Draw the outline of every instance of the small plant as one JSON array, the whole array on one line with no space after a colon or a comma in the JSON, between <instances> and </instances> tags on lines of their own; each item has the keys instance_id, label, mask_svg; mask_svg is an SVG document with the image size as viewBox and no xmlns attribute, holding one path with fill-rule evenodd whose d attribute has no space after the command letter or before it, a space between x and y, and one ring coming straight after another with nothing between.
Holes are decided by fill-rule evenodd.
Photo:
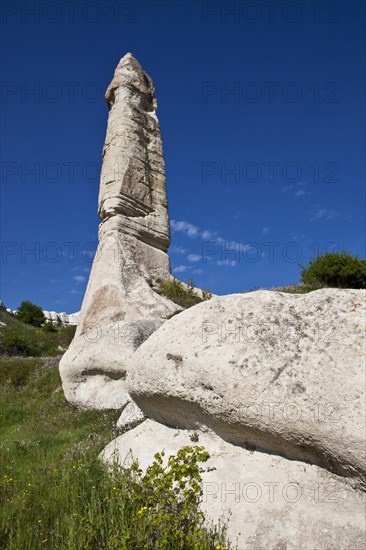
<instances>
[{"instance_id":1,"label":"small plant","mask_svg":"<svg viewBox=\"0 0 366 550\"><path fill-rule=\"evenodd\" d=\"M209 290L203 289L202 290L202 297L204 301L206 301L212 298L212 294Z\"/></svg>"},{"instance_id":2,"label":"small plant","mask_svg":"<svg viewBox=\"0 0 366 550\"><path fill-rule=\"evenodd\" d=\"M190 440L193 442L198 442L199 440L199 435L197 431L194 431L190 436Z\"/></svg>"},{"instance_id":3,"label":"small plant","mask_svg":"<svg viewBox=\"0 0 366 550\"><path fill-rule=\"evenodd\" d=\"M301 276L301 280L305 285L329 287L348 288L355 288L357 289L366 288L366 260L356 257L345 251L338 253L327 253L314 259L310 259L308 267L302 267Z\"/></svg>"},{"instance_id":4,"label":"small plant","mask_svg":"<svg viewBox=\"0 0 366 550\"><path fill-rule=\"evenodd\" d=\"M17 311L17 316L20 321L31 325L35 327L41 327L44 322L45 322L45 318L43 312L41 308L35 304L29 301L22 301Z\"/></svg>"}]
</instances>

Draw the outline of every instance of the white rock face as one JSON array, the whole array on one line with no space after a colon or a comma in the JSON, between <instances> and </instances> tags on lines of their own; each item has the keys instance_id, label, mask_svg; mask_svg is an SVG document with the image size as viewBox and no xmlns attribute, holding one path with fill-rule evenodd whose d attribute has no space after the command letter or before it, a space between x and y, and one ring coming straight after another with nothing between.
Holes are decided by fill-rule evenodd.
<instances>
[{"instance_id":1,"label":"white rock face","mask_svg":"<svg viewBox=\"0 0 366 550\"><path fill-rule=\"evenodd\" d=\"M102 220L99 231L99 246L95 257L81 311L77 331L71 346L59 363L64 391L69 401L79 406L105 408L120 408L130 400L124 388L127 360L136 347L136 341L141 342L142 335L147 338L165 317L181 308L155 292L146 281L151 277L171 278L169 257L166 252L170 244L169 223L167 205L165 170L160 129L156 113L156 102L154 84L131 54L127 54L120 60L106 94L106 98L110 109L103 158L99 199L99 214ZM126 331L132 330L131 326L138 327L139 337L130 345L124 341ZM139 324L144 318L147 323Z\"/></svg>"},{"instance_id":2,"label":"white rock face","mask_svg":"<svg viewBox=\"0 0 366 550\"><path fill-rule=\"evenodd\" d=\"M146 418L143 413L136 404L131 400L126 406L122 412L120 417L117 422L117 427L120 429L124 428L128 428L140 422Z\"/></svg>"},{"instance_id":3,"label":"white rock face","mask_svg":"<svg viewBox=\"0 0 366 550\"><path fill-rule=\"evenodd\" d=\"M209 460L202 465L202 508L208 520L228 522L228 534L235 548L242 550L341 550L360 550L364 548L365 518L365 494L354 490L347 479L333 474L315 465L295 460L288 460L280 456L251 450L228 443L212 432L199 433L199 442L192 442L193 432L173 429L151 420L147 420L135 428L127 432L108 445L102 453L102 458L111 464L116 458L122 466L129 467L133 460L137 460L144 471L154 460L154 454L166 450L165 460L184 446L203 445L210 455Z\"/></svg>"},{"instance_id":4,"label":"white rock face","mask_svg":"<svg viewBox=\"0 0 366 550\"><path fill-rule=\"evenodd\" d=\"M64 392L68 401L81 408L100 409L119 409L131 400L126 391L125 382L128 366L133 353L153 332L163 324L164 320L157 318L132 321L123 321L117 322L112 325L104 324L96 325L86 333L79 334L78 338L75 337L70 347L61 360L60 367Z\"/></svg>"},{"instance_id":5,"label":"white rock face","mask_svg":"<svg viewBox=\"0 0 366 550\"><path fill-rule=\"evenodd\" d=\"M169 320L135 352L129 371L127 384L130 395L147 417L169 426L188 429L210 429L227 442L322 466L328 470L352 479L355 486L363 485L365 472L365 290L324 289L304 295L294 295L270 291L262 291L218 297L183 312Z\"/></svg>"},{"instance_id":6,"label":"white rock face","mask_svg":"<svg viewBox=\"0 0 366 550\"><path fill-rule=\"evenodd\" d=\"M47 321L49 321L55 324L60 323L64 325L78 325L79 323L79 312L68 314L64 312L59 313L52 311L43 311L43 313Z\"/></svg>"}]
</instances>

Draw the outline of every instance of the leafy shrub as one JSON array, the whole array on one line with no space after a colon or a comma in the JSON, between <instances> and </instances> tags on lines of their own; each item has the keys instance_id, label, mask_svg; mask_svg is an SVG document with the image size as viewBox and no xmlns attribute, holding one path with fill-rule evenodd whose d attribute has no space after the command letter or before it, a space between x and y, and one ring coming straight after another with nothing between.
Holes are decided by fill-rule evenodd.
<instances>
[{"instance_id":1,"label":"leafy shrub","mask_svg":"<svg viewBox=\"0 0 366 550\"><path fill-rule=\"evenodd\" d=\"M124 536L122 542L122 548L144 548L148 550L164 550L168 548L180 549L213 548L217 547L224 548L221 543L225 542L225 534L224 530L220 533L214 529L210 534L204 527L205 516L199 508L201 500L201 478L199 470L199 463L207 461L209 455L203 447L184 447L174 455L170 456L166 466L163 465L164 452L155 454L155 461L148 467L145 476L136 463L131 467L129 480L130 496L133 512L131 524Z\"/></svg>"},{"instance_id":2,"label":"leafy shrub","mask_svg":"<svg viewBox=\"0 0 366 550\"><path fill-rule=\"evenodd\" d=\"M29 301L22 301L17 311L17 316L20 321L31 325L35 327L40 327L45 322L45 318L42 309L38 306Z\"/></svg>"},{"instance_id":3,"label":"leafy shrub","mask_svg":"<svg viewBox=\"0 0 366 550\"><path fill-rule=\"evenodd\" d=\"M305 285L313 285L343 288L366 288L366 260L354 256L347 252L341 252L339 253L327 253L322 256L318 256L315 260L310 259L308 267L302 267L301 280Z\"/></svg>"}]
</instances>

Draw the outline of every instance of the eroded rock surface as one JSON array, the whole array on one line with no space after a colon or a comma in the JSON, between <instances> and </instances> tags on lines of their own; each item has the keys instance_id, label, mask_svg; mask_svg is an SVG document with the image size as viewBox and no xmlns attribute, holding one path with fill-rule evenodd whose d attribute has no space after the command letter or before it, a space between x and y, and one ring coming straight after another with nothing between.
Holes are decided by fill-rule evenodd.
<instances>
[{"instance_id":1,"label":"eroded rock surface","mask_svg":"<svg viewBox=\"0 0 366 550\"><path fill-rule=\"evenodd\" d=\"M358 550L364 549L365 521L365 493L356 491L351 485L348 478L337 476L318 466L268 453L258 452L229 443L210 431L200 432L197 442L197 434L191 431L174 429L147 419L136 428L127 432L109 444L102 453L102 459L111 464L116 459L123 467L129 467L133 460L137 460L144 471L153 462L155 453L165 451L165 460L184 446L203 445L210 455L209 461L201 465L202 487L202 508L208 521L228 523L228 534L234 548L241 550Z\"/></svg>"},{"instance_id":2,"label":"eroded rock surface","mask_svg":"<svg viewBox=\"0 0 366 550\"><path fill-rule=\"evenodd\" d=\"M365 290L324 289L304 295L294 295L270 291L262 291L218 297L183 312L169 320L142 345L133 356L127 382L130 395L146 416L166 425L186 429L210 429L227 442L242 446L249 445L255 449L322 466L328 470L352 479L355 486L363 485L365 473Z\"/></svg>"},{"instance_id":3,"label":"eroded rock surface","mask_svg":"<svg viewBox=\"0 0 366 550\"><path fill-rule=\"evenodd\" d=\"M171 278L169 257L166 252L170 243L169 224L167 205L165 170L160 129L156 113L156 103L154 83L131 54L127 54L120 60L106 94L109 111L107 133L104 147L99 198L99 214L102 219L99 231L99 243L80 314L79 324L74 340L60 363L60 370L65 393L69 401L79 406L105 408L121 408L129 399L124 386L127 360L136 347L170 314L181 308L154 291L148 283L150 277ZM131 333L132 328L138 332L138 338L132 337L132 343L126 340L126 333Z\"/></svg>"}]
</instances>

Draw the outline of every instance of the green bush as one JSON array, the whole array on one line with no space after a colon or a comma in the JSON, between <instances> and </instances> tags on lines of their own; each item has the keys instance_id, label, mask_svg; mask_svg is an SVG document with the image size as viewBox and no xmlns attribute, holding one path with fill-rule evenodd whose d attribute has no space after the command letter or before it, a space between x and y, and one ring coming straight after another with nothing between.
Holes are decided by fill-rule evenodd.
<instances>
[{"instance_id":1,"label":"green bush","mask_svg":"<svg viewBox=\"0 0 366 550\"><path fill-rule=\"evenodd\" d=\"M310 259L308 267L302 267L301 276L301 280L305 285L331 287L346 288L366 288L366 260L354 256L349 253L344 251L339 253L327 253L318 257L314 260Z\"/></svg>"},{"instance_id":2,"label":"green bush","mask_svg":"<svg viewBox=\"0 0 366 550\"><path fill-rule=\"evenodd\" d=\"M203 447L194 446L180 449L177 454L169 457L166 467L163 463L164 452L155 454L155 461L148 468L145 475L139 468L137 464L133 464L131 470L126 472L129 480L128 484L132 515L132 520L121 541L121 547L126 550L132 548L143 548L148 550L183 549L198 549L225 548L226 539L224 530L218 531L213 529L209 533L204 526L205 516L199 508L201 500L201 479L199 463L208 461L209 455Z\"/></svg>"},{"instance_id":3,"label":"green bush","mask_svg":"<svg viewBox=\"0 0 366 550\"><path fill-rule=\"evenodd\" d=\"M38 306L29 301L22 301L17 311L17 316L20 321L31 325L35 327L40 327L45 322L45 318L42 309Z\"/></svg>"}]
</instances>

